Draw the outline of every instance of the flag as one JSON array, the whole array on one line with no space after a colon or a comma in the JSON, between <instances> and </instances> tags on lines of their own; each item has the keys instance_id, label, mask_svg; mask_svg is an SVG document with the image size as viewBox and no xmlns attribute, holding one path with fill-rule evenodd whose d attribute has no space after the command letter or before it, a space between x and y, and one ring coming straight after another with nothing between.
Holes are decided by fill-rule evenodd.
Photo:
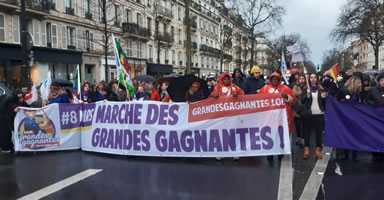
<instances>
[{"instance_id":1,"label":"flag","mask_svg":"<svg viewBox=\"0 0 384 200\"><path fill-rule=\"evenodd\" d=\"M34 84L32 87L27 93L24 98L24 101L29 105L31 105L33 102L38 100L38 96L36 87Z\"/></svg>"},{"instance_id":2,"label":"flag","mask_svg":"<svg viewBox=\"0 0 384 200\"><path fill-rule=\"evenodd\" d=\"M79 87L80 82L79 69L79 65L77 65L76 73L74 81L73 96L77 98L79 98L80 90L80 85Z\"/></svg>"},{"instance_id":3,"label":"flag","mask_svg":"<svg viewBox=\"0 0 384 200\"><path fill-rule=\"evenodd\" d=\"M281 69L282 75L285 81L285 83L289 84L288 80L287 79L286 74L287 66L285 61L284 52L282 52L281 65Z\"/></svg>"},{"instance_id":4,"label":"flag","mask_svg":"<svg viewBox=\"0 0 384 200\"><path fill-rule=\"evenodd\" d=\"M41 96L43 100L48 100L50 89L51 83L52 85L51 73L49 70L48 72L45 79L40 88L40 90Z\"/></svg>"},{"instance_id":5,"label":"flag","mask_svg":"<svg viewBox=\"0 0 384 200\"><path fill-rule=\"evenodd\" d=\"M292 62L303 62L304 60L301 49L300 50L300 45L297 43L293 44L295 45L289 46L288 45L287 50L291 53L292 57Z\"/></svg>"},{"instance_id":6,"label":"flag","mask_svg":"<svg viewBox=\"0 0 384 200\"><path fill-rule=\"evenodd\" d=\"M130 68L127 57L120 45L117 39L116 39L113 34L112 37L114 46L114 50L116 62L117 69L119 70L119 81L128 91L131 97L134 95L134 90L133 83L131 79Z\"/></svg>"},{"instance_id":7,"label":"flag","mask_svg":"<svg viewBox=\"0 0 384 200\"><path fill-rule=\"evenodd\" d=\"M338 76L338 64L335 64L332 68L328 70L328 71L333 79L335 80L333 81L336 81Z\"/></svg>"}]
</instances>

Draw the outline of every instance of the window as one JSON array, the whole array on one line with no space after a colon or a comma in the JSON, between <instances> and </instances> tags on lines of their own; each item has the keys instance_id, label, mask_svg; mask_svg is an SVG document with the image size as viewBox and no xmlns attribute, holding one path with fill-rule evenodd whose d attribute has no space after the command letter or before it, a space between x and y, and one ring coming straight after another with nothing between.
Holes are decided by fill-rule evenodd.
<instances>
[{"instance_id":1,"label":"window","mask_svg":"<svg viewBox=\"0 0 384 200\"><path fill-rule=\"evenodd\" d=\"M89 38L90 44L90 51L93 51L94 49L94 37L93 39L94 35L93 32L90 32Z\"/></svg>"},{"instance_id":2,"label":"window","mask_svg":"<svg viewBox=\"0 0 384 200\"><path fill-rule=\"evenodd\" d=\"M132 41L131 40L127 40L127 56L133 57L132 56Z\"/></svg>"},{"instance_id":3,"label":"window","mask_svg":"<svg viewBox=\"0 0 384 200\"><path fill-rule=\"evenodd\" d=\"M178 14L178 20L181 21L181 9L182 8L178 7L178 11L177 16Z\"/></svg>"},{"instance_id":4,"label":"window","mask_svg":"<svg viewBox=\"0 0 384 200\"><path fill-rule=\"evenodd\" d=\"M137 42L137 57L140 58L142 57L142 43L138 41Z\"/></svg>"},{"instance_id":5,"label":"window","mask_svg":"<svg viewBox=\"0 0 384 200\"><path fill-rule=\"evenodd\" d=\"M120 25L119 24L118 15L119 11L119 7L120 6L116 5L114 7L114 21L116 26Z\"/></svg>"},{"instance_id":6,"label":"window","mask_svg":"<svg viewBox=\"0 0 384 200\"><path fill-rule=\"evenodd\" d=\"M13 42L16 43L20 43L20 33L19 20L19 16L15 15L13 15L12 18L12 24L13 30L12 28L13 34Z\"/></svg>"},{"instance_id":7,"label":"window","mask_svg":"<svg viewBox=\"0 0 384 200\"><path fill-rule=\"evenodd\" d=\"M69 27L67 27L67 46L71 48L75 48L76 46L76 42L75 44L76 38L76 32L75 28Z\"/></svg>"},{"instance_id":8,"label":"window","mask_svg":"<svg viewBox=\"0 0 384 200\"><path fill-rule=\"evenodd\" d=\"M175 27L171 26L171 38L173 43L175 40L175 36L174 38L175 34L174 32L174 28Z\"/></svg>"},{"instance_id":9,"label":"window","mask_svg":"<svg viewBox=\"0 0 384 200\"><path fill-rule=\"evenodd\" d=\"M182 53L180 52L178 52L178 55L179 65L183 65L182 57Z\"/></svg>"},{"instance_id":10,"label":"window","mask_svg":"<svg viewBox=\"0 0 384 200\"><path fill-rule=\"evenodd\" d=\"M204 24L202 19L200 19L200 29L203 30L203 26Z\"/></svg>"},{"instance_id":11,"label":"window","mask_svg":"<svg viewBox=\"0 0 384 200\"><path fill-rule=\"evenodd\" d=\"M175 64L176 61L174 60L176 59L175 50L172 50L172 64Z\"/></svg>"},{"instance_id":12,"label":"window","mask_svg":"<svg viewBox=\"0 0 384 200\"><path fill-rule=\"evenodd\" d=\"M182 33L180 28L178 31L178 39L180 45L181 43L181 35Z\"/></svg>"},{"instance_id":13,"label":"window","mask_svg":"<svg viewBox=\"0 0 384 200\"><path fill-rule=\"evenodd\" d=\"M67 34L67 31L65 26L62 26L61 31L62 29L62 48L67 48L67 36L66 38Z\"/></svg>"},{"instance_id":14,"label":"window","mask_svg":"<svg viewBox=\"0 0 384 200\"><path fill-rule=\"evenodd\" d=\"M166 7L166 0L163 0L162 3L162 5L165 9Z\"/></svg>"},{"instance_id":15,"label":"window","mask_svg":"<svg viewBox=\"0 0 384 200\"><path fill-rule=\"evenodd\" d=\"M46 38L46 23L44 22L40 22L40 28L41 40L41 44L39 45L44 46L46 46L46 41L47 43Z\"/></svg>"},{"instance_id":16,"label":"window","mask_svg":"<svg viewBox=\"0 0 384 200\"><path fill-rule=\"evenodd\" d=\"M165 52L164 55L165 64L168 64L169 60L168 54L168 50L165 49L164 52Z\"/></svg>"},{"instance_id":17,"label":"window","mask_svg":"<svg viewBox=\"0 0 384 200\"><path fill-rule=\"evenodd\" d=\"M83 0L83 15L81 16L85 17L85 15L90 13L90 0Z\"/></svg>"},{"instance_id":18,"label":"window","mask_svg":"<svg viewBox=\"0 0 384 200\"><path fill-rule=\"evenodd\" d=\"M5 16L2 14L0 14L0 41L3 42L5 41Z\"/></svg>"},{"instance_id":19,"label":"window","mask_svg":"<svg viewBox=\"0 0 384 200\"><path fill-rule=\"evenodd\" d=\"M72 0L65 0L65 7L68 8L72 8Z\"/></svg>"},{"instance_id":20,"label":"window","mask_svg":"<svg viewBox=\"0 0 384 200\"><path fill-rule=\"evenodd\" d=\"M141 13L137 13L137 24L140 26L142 26L142 17Z\"/></svg>"},{"instance_id":21,"label":"window","mask_svg":"<svg viewBox=\"0 0 384 200\"><path fill-rule=\"evenodd\" d=\"M148 31L151 31L151 27L152 21L150 20L152 20L149 16L147 19L147 27Z\"/></svg>"},{"instance_id":22,"label":"window","mask_svg":"<svg viewBox=\"0 0 384 200\"><path fill-rule=\"evenodd\" d=\"M87 30L86 29L85 34L86 46L86 50L89 51L92 49L90 47L91 45L90 32Z\"/></svg>"},{"instance_id":23,"label":"window","mask_svg":"<svg viewBox=\"0 0 384 200\"><path fill-rule=\"evenodd\" d=\"M39 46L40 44L40 21L39 21L35 19L33 19L33 30L34 44L35 46Z\"/></svg>"},{"instance_id":24,"label":"window","mask_svg":"<svg viewBox=\"0 0 384 200\"><path fill-rule=\"evenodd\" d=\"M201 56L201 60L202 68L204 65L204 58L205 57Z\"/></svg>"},{"instance_id":25,"label":"window","mask_svg":"<svg viewBox=\"0 0 384 200\"><path fill-rule=\"evenodd\" d=\"M167 24L165 22L163 25L163 33L166 34L167 32Z\"/></svg>"},{"instance_id":26,"label":"window","mask_svg":"<svg viewBox=\"0 0 384 200\"><path fill-rule=\"evenodd\" d=\"M149 55L149 59L153 59L153 53L152 50L153 52L152 47L153 49L152 45L149 45L148 48Z\"/></svg>"},{"instance_id":27,"label":"window","mask_svg":"<svg viewBox=\"0 0 384 200\"><path fill-rule=\"evenodd\" d=\"M51 23L46 23L46 29L47 33L46 31L47 37L47 45L48 47L52 47L52 27Z\"/></svg>"},{"instance_id":28,"label":"window","mask_svg":"<svg viewBox=\"0 0 384 200\"><path fill-rule=\"evenodd\" d=\"M131 10L127 9L126 12L126 22L129 23L132 21L132 14Z\"/></svg>"}]
</instances>

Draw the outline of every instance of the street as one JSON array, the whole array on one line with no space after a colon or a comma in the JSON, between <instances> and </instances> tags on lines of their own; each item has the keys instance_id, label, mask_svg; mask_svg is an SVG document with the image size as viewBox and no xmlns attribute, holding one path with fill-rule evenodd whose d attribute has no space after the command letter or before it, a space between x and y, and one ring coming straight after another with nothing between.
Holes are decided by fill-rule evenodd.
<instances>
[{"instance_id":1,"label":"street","mask_svg":"<svg viewBox=\"0 0 384 200\"><path fill-rule=\"evenodd\" d=\"M8 154L0 154L0 199L18 199L74 175L89 169L101 169L102 171L46 196L41 199L200 199L277 199L279 190L280 164L276 156L274 161L269 161L264 157L241 158L238 162L229 157L218 162L213 158L176 158L154 157L120 156L105 154L75 151L48 152ZM371 161L371 154L359 152L359 161L336 161L331 157L324 175L322 180L323 186L320 186L316 199L366 199L375 200L383 199L381 193L384 177L383 167L384 163ZM302 159L302 148L293 145L293 165L294 169L293 190L293 199L300 199L311 173L316 163L314 155L307 160ZM335 174L336 162L340 167L341 174Z\"/></svg>"}]
</instances>

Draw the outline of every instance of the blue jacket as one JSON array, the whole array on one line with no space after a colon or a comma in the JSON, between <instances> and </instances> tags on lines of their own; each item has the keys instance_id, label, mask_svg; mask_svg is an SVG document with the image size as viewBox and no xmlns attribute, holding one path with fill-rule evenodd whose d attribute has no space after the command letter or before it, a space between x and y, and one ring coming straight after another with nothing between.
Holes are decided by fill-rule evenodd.
<instances>
[{"instance_id":1,"label":"blue jacket","mask_svg":"<svg viewBox=\"0 0 384 200\"><path fill-rule=\"evenodd\" d=\"M266 82L262 79L261 78L257 79L253 78L255 77L251 77L247 79L244 84L244 90L245 94L257 94L257 91L264 87L265 83Z\"/></svg>"},{"instance_id":2,"label":"blue jacket","mask_svg":"<svg viewBox=\"0 0 384 200\"><path fill-rule=\"evenodd\" d=\"M63 93L62 95L58 96L55 98L53 98L49 100L50 104L55 103L70 103L69 100L69 98L67 94Z\"/></svg>"}]
</instances>

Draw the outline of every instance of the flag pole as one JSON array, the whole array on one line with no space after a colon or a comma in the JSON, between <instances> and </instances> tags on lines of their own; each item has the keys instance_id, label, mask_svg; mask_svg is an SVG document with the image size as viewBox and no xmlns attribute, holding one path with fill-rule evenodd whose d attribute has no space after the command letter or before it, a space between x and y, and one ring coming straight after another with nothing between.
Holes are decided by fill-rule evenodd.
<instances>
[{"instance_id":1,"label":"flag pole","mask_svg":"<svg viewBox=\"0 0 384 200\"><path fill-rule=\"evenodd\" d=\"M77 79L78 77L78 86L79 98L80 102L82 100L81 95L81 83L80 72L79 63L77 66L77 71L78 75Z\"/></svg>"}]
</instances>

